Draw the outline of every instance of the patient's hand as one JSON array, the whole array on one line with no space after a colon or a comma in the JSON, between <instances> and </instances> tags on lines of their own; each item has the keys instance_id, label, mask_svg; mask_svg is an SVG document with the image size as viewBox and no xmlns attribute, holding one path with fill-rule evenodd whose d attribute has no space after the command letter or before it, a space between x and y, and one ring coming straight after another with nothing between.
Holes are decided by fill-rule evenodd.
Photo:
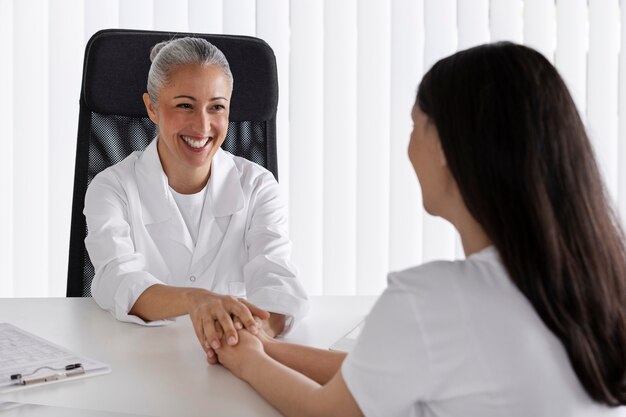
<instances>
[{"instance_id":1,"label":"patient's hand","mask_svg":"<svg viewBox=\"0 0 626 417\"><path fill-rule=\"evenodd\" d=\"M258 330L256 336L262 344L263 351L269 343L280 343L266 332L267 326L263 324L269 320L262 320L258 317L254 315L254 320L256 321ZM207 353L207 362L212 365L219 364L218 357L213 349L209 349L206 353ZM234 318L235 327L238 331L238 337L243 327L238 318ZM221 341L224 345L224 340L225 336L223 336Z\"/></svg>"},{"instance_id":2,"label":"patient's hand","mask_svg":"<svg viewBox=\"0 0 626 417\"><path fill-rule=\"evenodd\" d=\"M254 367L255 362L266 357L261 340L257 337L244 329L238 331L239 343L234 346L229 345L226 343L222 343L220 348L216 349L217 359L220 363L238 377L244 379L243 375L249 367Z\"/></svg>"},{"instance_id":3,"label":"patient's hand","mask_svg":"<svg viewBox=\"0 0 626 417\"><path fill-rule=\"evenodd\" d=\"M280 334L284 331L287 319L285 315L277 313L271 312L268 317L262 319L258 316L254 316L258 329L262 329L268 337L273 338ZM233 320L235 328L238 330L248 326L244 326L239 318L235 317Z\"/></svg>"}]
</instances>

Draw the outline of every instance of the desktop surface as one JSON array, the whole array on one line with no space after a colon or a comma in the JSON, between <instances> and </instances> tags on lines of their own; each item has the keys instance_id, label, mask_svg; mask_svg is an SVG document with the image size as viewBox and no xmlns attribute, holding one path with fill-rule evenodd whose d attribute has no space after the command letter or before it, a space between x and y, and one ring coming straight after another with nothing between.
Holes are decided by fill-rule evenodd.
<instances>
[{"instance_id":1,"label":"desktop surface","mask_svg":"<svg viewBox=\"0 0 626 417\"><path fill-rule=\"evenodd\" d=\"M211 366L206 363L205 356L197 340L188 316L179 317L174 323L159 327L149 327L117 321L108 313L100 309L91 298L15 298L0 300L0 321L10 323L79 354L109 364L113 370L110 374L50 385L43 385L14 393L0 394L0 402L18 402L32 405L25 407L48 406L40 415L62 408L89 410L94 416L101 412L154 416L197 416L201 415L240 416L244 415L265 416L281 415L244 382L236 378L220 365ZM302 323L287 336L285 340L326 349L363 319L376 300L375 296L311 296L311 310ZM8 411L11 417L23 415L21 411Z\"/></svg>"}]
</instances>

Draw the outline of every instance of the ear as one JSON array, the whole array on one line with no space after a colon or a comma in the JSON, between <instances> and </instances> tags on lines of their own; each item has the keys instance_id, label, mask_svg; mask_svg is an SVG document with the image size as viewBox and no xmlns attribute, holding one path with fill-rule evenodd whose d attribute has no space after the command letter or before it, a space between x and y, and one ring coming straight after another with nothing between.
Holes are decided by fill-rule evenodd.
<instances>
[{"instance_id":1,"label":"ear","mask_svg":"<svg viewBox=\"0 0 626 417\"><path fill-rule=\"evenodd\" d=\"M155 107L154 106L148 94L149 93L144 93L142 97L149 117L153 123L158 125L158 118Z\"/></svg>"}]
</instances>

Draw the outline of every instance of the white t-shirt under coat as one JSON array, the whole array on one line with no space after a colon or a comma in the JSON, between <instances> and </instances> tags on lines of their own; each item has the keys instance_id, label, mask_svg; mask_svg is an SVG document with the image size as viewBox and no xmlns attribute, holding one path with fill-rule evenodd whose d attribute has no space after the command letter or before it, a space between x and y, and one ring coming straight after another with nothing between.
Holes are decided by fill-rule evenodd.
<instances>
[{"instance_id":1,"label":"white t-shirt under coat","mask_svg":"<svg viewBox=\"0 0 626 417\"><path fill-rule=\"evenodd\" d=\"M199 192L192 194L181 194L175 191L173 188L169 187L170 190L191 237L194 245L196 245L199 231L206 194L207 186L206 186Z\"/></svg>"}]
</instances>

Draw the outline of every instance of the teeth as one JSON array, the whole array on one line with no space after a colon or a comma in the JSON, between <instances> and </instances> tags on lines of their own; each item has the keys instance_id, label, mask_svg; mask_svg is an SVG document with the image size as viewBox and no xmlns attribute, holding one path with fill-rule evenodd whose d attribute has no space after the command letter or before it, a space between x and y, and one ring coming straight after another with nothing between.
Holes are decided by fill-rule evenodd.
<instances>
[{"instance_id":1,"label":"teeth","mask_svg":"<svg viewBox=\"0 0 626 417\"><path fill-rule=\"evenodd\" d=\"M208 137L198 140L193 139L189 137L183 135L182 138L188 145L194 148L201 148L205 146L209 140L209 137Z\"/></svg>"}]
</instances>

